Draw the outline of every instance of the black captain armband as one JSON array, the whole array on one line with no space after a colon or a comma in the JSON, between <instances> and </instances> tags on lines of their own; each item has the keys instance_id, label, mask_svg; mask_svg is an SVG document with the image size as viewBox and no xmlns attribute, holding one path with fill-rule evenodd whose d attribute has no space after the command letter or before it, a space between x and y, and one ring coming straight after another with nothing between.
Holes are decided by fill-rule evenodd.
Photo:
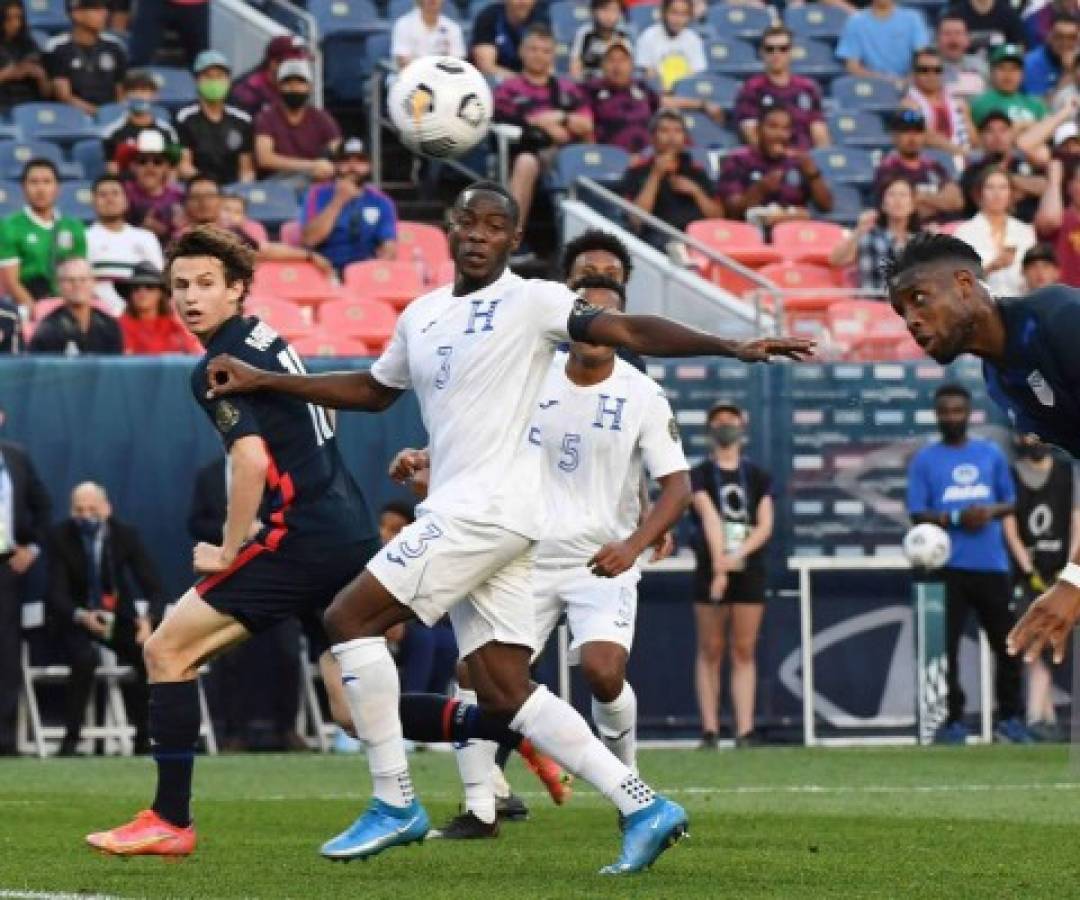
<instances>
[{"instance_id":1,"label":"black captain armband","mask_svg":"<svg viewBox=\"0 0 1080 900\"><path fill-rule=\"evenodd\" d=\"M575 302L567 324L567 328L569 335L573 341L588 341L588 330L594 320L609 311L601 307L594 306L582 298L578 298Z\"/></svg>"}]
</instances>

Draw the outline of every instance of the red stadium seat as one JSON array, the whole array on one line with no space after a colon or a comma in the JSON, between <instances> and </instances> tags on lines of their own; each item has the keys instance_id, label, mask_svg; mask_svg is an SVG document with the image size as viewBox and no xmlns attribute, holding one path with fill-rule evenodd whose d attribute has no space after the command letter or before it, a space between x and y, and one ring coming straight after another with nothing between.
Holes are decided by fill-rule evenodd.
<instances>
[{"instance_id":1,"label":"red stadium seat","mask_svg":"<svg viewBox=\"0 0 1080 900\"><path fill-rule=\"evenodd\" d=\"M305 302L319 302L336 296L337 292L327 277L313 264L305 262L284 262L272 261L258 264L256 268L253 287L255 291L284 299Z\"/></svg>"},{"instance_id":2,"label":"red stadium seat","mask_svg":"<svg viewBox=\"0 0 1080 900\"><path fill-rule=\"evenodd\" d=\"M434 281L431 286L435 287L452 284L455 276L455 268L452 260L447 260L441 264L436 271Z\"/></svg>"},{"instance_id":3,"label":"red stadium seat","mask_svg":"<svg viewBox=\"0 0 1080 900\"><path fill-rule=\"evenodd\" d=\"M439 266L450 259L448 243L444 230L433 225L402 221L397 224L398 259L416 263L418 250L428 272L427 281L432 284Z\"/></svg>"},{"instance_id":4,"label":"red stadium seat","mask_svg":"<svg viewBox=\"0 0 1080 900\"><path fill-rule=\"evenodd\" d=\"M302 247L301 233L302 235L302 228L299 221L294 220L282 223L279 234L281 242L289 246Z\"/></svg>"},{"instance_id":5,"label":"red stadium seat","mask_svg":"<svg viewBox=\"0 0 1080 900\"><path fill-rule=\"evenodd\" d=\"M905 340L908 334L906 327L890 306L882 302L853 300L834 302L826 312L826 320L835 344L852 351L857 347L862 347L861 354L881 352L869 348L896 345Z\"/></svg>"},{"instance_id":6,"label":"red stadium seat","mask_svg":"<svg viewBox=\"0 0 1080 900\"><path fill-rule=\"evenodd\" d=\"M771 242L786 260L824 265L829 265L829 254L844 238L844 229L839 225L831 222L809 221L791 221L777 224L772 231Z\"/></svg>"},{"instance_id":7,"label":"red stadium seat","mask_svg":"<svg viewBox=\"0 0 1080 900\"><path fill-rule=\"evenodd\" d=\"M290 339L306 335L312 331L310 320L304 309L292 302L274 297L262 295L249 296L244 305L245 312L256 316L267 323L285 338Z\"/></svg>"},{"instance_id":8,"label":"red stadium seat","mask_svg":"<svg viewBox=\"0 0 1080 900\"><path fill-rule=\"evenodd\" d=\"M776 248L765 244L758 228L745 222L722 219L708 219L691 223L687 229L687 234L714 249L749 267L757 267L782 260L782 255Z\"/></svg>"},{"instance_id":9,"label":"red stadium seat","mask_svg":"<svg viewBox=\"0 0 1080 900\"><path fill-rule=\"evenodd\" d=\"M782 289L795 291L800 290L831 289L839 286L837 272L829 267L805 263L785 261L766 265L757 271L761 276L769 279Z\"/></svg>"},{"instance_id":10,"label":"red stadium seat","mask_svg":"<svg viewBox=\"0 0 1080 900\"><path fill-rule=\"evenodd\" d=\"M369 260L350 264L344 268L344 285L349 294L367 299L385 300L400 310L426 290L416 266L410 261Z\"/></svg>"},{"instance_id":11,"label":"red stadium seat","mask_svg":"<svg viewBox=\"0 0 1080 900\"><path fill-rule=\"evenodd\" d=\"M294 349L303 357L334 357L369 356L372 352L370 347L363 341L358 338L330 333L323 331L317 331L291 342Z\"/></svg>"},{"instance_id":12,"label":"red stadium seat","mask_svg":"<svg viewBox=\"0 0 1080 900\"><path fill-rule=\"evenodd\" d=\"M395 310L386 302L379 300L371 300L360 297L350 297L323 304L319 310L319 326L324 332L363 340L372 348L381 349L393 334L397 316Z\"/></svg>"}]
</instances>

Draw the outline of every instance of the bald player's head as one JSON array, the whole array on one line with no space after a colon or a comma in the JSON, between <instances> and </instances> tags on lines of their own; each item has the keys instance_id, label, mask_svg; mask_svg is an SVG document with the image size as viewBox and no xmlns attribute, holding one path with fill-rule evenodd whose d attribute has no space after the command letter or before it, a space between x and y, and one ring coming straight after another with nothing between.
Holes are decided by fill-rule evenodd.
<instances>
[{"instance_id":1,"label":"bald player's head","mask_svg":"<svg viewBox=\"0 0 1080 900\"><path fill-rule=\"evenodd\" d=\"M88 481L78 484L73 490L71 497L71 518L103 521L108 518L111 513L111 509L105 489L95 482Z\"/></svg>"}]
</instances>

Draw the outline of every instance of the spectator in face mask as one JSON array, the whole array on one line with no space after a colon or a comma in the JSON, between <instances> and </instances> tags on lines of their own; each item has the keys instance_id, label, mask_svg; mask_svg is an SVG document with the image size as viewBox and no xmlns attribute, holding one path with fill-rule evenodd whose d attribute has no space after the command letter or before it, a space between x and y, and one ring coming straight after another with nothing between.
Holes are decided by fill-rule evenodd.
<instances>
[{"instance_id":1,"label":"spectator in face mask","mask_svg":"<svg viewBox=\"0 0 1080 900\"><path fill-rule=\"evenodd\" d=\"M71 668L67 694L66 731L59 754L66 756L76 755L82 723L94 681L93 674L99 662L99 645L110 648L122 664L131 666L137 674L126 697L130 719L136 728L136 751L147 752L147 692L142 647L164 610L164 597L158 572L135 529L112 517L112 509L104 488L88 481L76 487L72 493L70 517L53 528L48 539L49 582L47 596L50 625L66 651ZM133 577L139 592L133 594L129 580Z\"/></svg>"},{"instance_id":2,"label":"spectator in face mask","mask_svg":"<svg viewBox=\"0 0 1080 900\"><path fill-rule=\"evenodd\" d=\"M159 91L157 83L148 71L136 70L128 73L122 84L122 101L127 113L104 127L102 141L108 171L113 174L119 173L121 166L117 159L117 152L120 147L134 143L141 131L155 130L161 133L164 143L168 145L177 143L177 132L167 120L155 116L153 106L158 98Z\"/></svg>"},{"instance_id":3,"label":"spectator in face mask","mask_svg":"<svg viewBox=\"0 0 1080 900\"><path fill-rule=\"evenodd\" d=\"M730 647L732 697L737 747L759 742L754 730L754 704L756 689L756 643L764 610L766 579L764 552L773 530L773 506L770 474L743 457L741 448L746 432L746 416L738 406L722 402L711 409L706 420L714 448L709 457L691 470L692 501L691 516L697 528L694 544L697 565L694 586L694 604L698 643L695 678L702 723L702 750L716 747L722 691L720 678L726 649Z\"/></svg>"},{"instance_id":4,"label":"spectator in face mask","mask_svg":"<svg viewBox=\"0 0 1080 900\"><path fill-rule=\"evenodd\" d=\"M279 66L277 77L279 101L261 111L255 121L255 159L261 177L276 177L289 180L299 189L306 188L312 180L320 181L334 177L334 167L327 157L336 151L341 139L340 127L328 113L309 105L313 75L310 62L292 58Z\"/></svg>"},{"instance_id":5,"label":"spectator in face mask","mask_svg":"<svg viewBox=\"0 0 1080 900\"><path fill-rule=\"evenodd\" d=\"M251 118L247 112L225 103L230 87L231 68L225 56L218 51L208 50L199 54L193 67L199 99L197 103L183 108L177 114L178 129L183 150L178 172L180 178L189 179L197 173L211 176L223 184L253 180L255 176L254 157L254 136Z\"/></svg>"}]
</instances>

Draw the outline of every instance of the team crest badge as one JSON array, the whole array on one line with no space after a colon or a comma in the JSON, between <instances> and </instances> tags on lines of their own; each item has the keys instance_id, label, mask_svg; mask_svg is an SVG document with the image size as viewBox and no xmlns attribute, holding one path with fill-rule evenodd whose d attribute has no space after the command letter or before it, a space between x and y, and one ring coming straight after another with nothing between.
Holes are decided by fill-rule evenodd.
<instances>
[{"instance_id":1,"label":"team crest badge","mask_svg":"<svg viewBox=\"0 0 1080 900\"><path fill-rule=\"evenodd\" d=\"M1055 404L1055 397L1052 389L1040 371L1036 370L1029 374L1027 382L1032 391L1041 404L1048 407L1053 407Z\"/></svg>"},{"instance_id":2,"label":"team crest badge","mask_svg":"<svg viewBox=\"0 0 1080 900\"><path fill-rule=\"evenodd\" d=\"M681 440L679 428L676 419L673 417L669 419L668 430L672 440L677 443Z\"/></svg>"},{"instance_id":3,"label":"team crest badge","mask_svg":"<svg viewBox=\"0 0 1080 900\"><path fill-rule=\"evenodd\" d=\"M364 207L362 215L364 220L368 225L373 226L377 224L380 218L381 213L379 207Z\"/></svg>"},{"instance_id":4,"label":"team crest badge","mask_svg":"<svg viewBox=\"0 0 1080 900\"><path fill-rule=\"evenodd\" d=\"M231 430L238 422L240 418L240 412L234 405L227 401L221 401L216 406L214 415L215 423L220 432L224 434Z\"/></svg>"}]
</instances>

